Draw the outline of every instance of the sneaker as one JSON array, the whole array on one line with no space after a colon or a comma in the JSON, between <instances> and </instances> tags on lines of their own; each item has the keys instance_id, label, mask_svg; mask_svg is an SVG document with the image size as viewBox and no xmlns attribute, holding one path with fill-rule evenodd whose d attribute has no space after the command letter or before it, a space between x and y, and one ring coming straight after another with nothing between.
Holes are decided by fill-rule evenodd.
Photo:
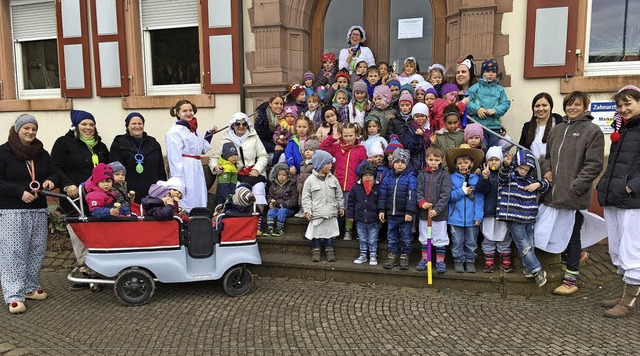
<instances>
[{"instance_id":1,"label":"sneaker","mask_svg":"<svg viewBox=\"0 0 640 356\"><path fill-rule=\"evenodd\" d=\"M392 254L393 253L389 253L389 254L386 261L384 262L383 267L386 269L391 269L397 266L398 260L397 256Z\"/></svg>"},{"instance_id":2,"label":"sneaker","mask_svg":"<svg viewBox=\"0 0 640 356\"><path fill-rule=\"evenodd\" d=\"M546 276L547 276L546 272L541 270L541 271L538 272L534 274L535 281L538 287L541 287L545 285L547 281Z\"/></svg>"},{"instance_id":3,"label":"sneaker","mask_svg":"<svg viewBox=\"0 0 640 356\"><path fill-rule=\"evenodd\" d=\"M348 229L346 229L344 233L344 235L343 240L348 241L348 240L352 240L352 235L350 230Z\"/></svg>"},{"instance_id":4,"label":"sneaker","mask_svg":"<svg viewBox=\"0 0 640 356\"><path fill-rule=\"evenodd\" d=\"M372 256L369 261L369 265L373 266L377 266L378 263L377 258L377 257Z\"/></svg>"},{"instance_id":5,"label":"sneaker","mask_svg":"<svg viewBox=\"0 0 640 356\"><path fill-rule=\"evenodd\" d=\"M274 227L270 225L269 227L268 225L266 232L262 235L265 236L273 236L274 232Z\"/></svg>"},{"instance_id":6,"label":"sneaker","mask_svg":"<svg viewBox=\"0 0 640 356\"><path fill-rule=\"evenodd\" d=\"M455 261L454 264L454 272L459 273L464 273L464 262Z\"/></svg>"},{"instance_id":7,"label":"sneaker","mask_svg":"<svg viewBox=\"0 0 640 356\"><path fill-rule=\"evenodd\" d=\"M362 264L367 262L367 258L366 254L360 254L360 256L352 262L354 262L354 264Z\"/></svg>"},{"instance_id":8,"label":"sneaker","mask_svg":"<svg viewBox=\"0 0 640 356\"><path fill-rule=\"evenodd\" d=\"M421 271L425 271L427 267L427 261L423 259L422 258L418 264L417 263L416 270Z\"/></svg>"},{"instance_id":9,"label":"sneaker","mask_svg":"<svg viewBox=\"0 0 640 356\"><path fill-rule=\"evenodd\" d=\"M284 234L283 229L279 228L277 228L273 230L270 236L275 237L282 236Z\"/></svg>"},{"instance_id":10,"label":"sneaker","mask_svg":"<svg viewBox=\"0 0 640 356\"><path fill-rule=\"evenodd\" d=\"M438 273L445 273L446 271L446 264L443 260L442 262L436 262L435 265L437 274Z\"/></svg>"},{"instance_id":11,"label":"sneaker","mask_svg":"<svg viewBox=\"0 0 640 356\"><path fill-rule=\"evenodd\" d=\"M305 218L305 211L304 213L303 209L300 209L294 216L294 217L301 218Z\"/></svg>"},{"instance_id":12,"label":"sneaker","mask_svg":"<svg viewBox=\"0 0 640 356\"><path fill-rule=\"evenodd\" d=\"M399 269L404 270L408 270L409 268L409 261L408 263L409 256L406 254L401 254L399 261Z\"/></svg>"},{"instance_id":13,"label":"sneaker","mask_svg":"<svg viewBox=\"0 0 640 356\"><path fill-rule=\"evenodd\" d=\"M525 270L523 270L524 277L527 278L533 278L534 276L534 275Z\"/></svg>"},{"instance_id":14,"label":"sneaker","mask_svg":"<svg viewBox=\"0 0 640 356\"><path fill-rule=\"evenodd\" d=\"M467 261L469 262L465 262L465 268L467 273L476 273L476 271L475 262L473 261Z\"/></svg>"}]
</instances>

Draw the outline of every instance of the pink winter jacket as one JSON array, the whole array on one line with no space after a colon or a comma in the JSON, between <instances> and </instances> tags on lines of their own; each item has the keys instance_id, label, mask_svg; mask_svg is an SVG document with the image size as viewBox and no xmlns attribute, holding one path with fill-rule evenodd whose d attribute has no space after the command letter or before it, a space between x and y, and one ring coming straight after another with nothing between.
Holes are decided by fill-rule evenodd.
<instances>
[{"instance_id":1,"label":"pink winter jacket","mask_svg":"<svg viewBox=\"0 0 640 356\"><path fill-rule=\"evenodd\" d=\"M335 140L333 136L329 136L323 140L319 148L329 153L336 159L334 170L334 175L338 180L343 191L350 191L358 180L356 169L358 165L367 159L366 148L358 143L355 145L343 148L340 141Z\"/></svg>"}]
</instances>

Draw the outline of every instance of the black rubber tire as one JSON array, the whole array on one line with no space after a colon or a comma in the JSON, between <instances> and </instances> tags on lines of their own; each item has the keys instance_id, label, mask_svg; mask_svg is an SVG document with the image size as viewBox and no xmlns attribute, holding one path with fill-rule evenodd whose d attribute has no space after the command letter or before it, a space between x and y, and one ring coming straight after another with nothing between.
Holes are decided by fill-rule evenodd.
<instances>
[{"instance_id":1,"label":"black rubber tire","mask_svg":"<svg viewBox=\"0 0 640 356\"><path fill-rule=\"evenodd\" d=\"M123 271L117 277L114 287L114 291L118 299L124 304L128 306L138 306L146 304L153 296L155 289L155 283L152 276L146 270L130 268Z\"/></svg>"},{"instance_id":2,"label":"black rubber tire","mask_svg":"<svg viewBox=\"0 0 640 356\"><path fill-rule=\"evenodd\" d=\"M241 266L237 266L230 269L224 274L223 281L223 287L225 291L229 296L236 297L242 296L247 294L251 290L253 283L253 276L249 270Z\"/></svg>"}]
</instances>

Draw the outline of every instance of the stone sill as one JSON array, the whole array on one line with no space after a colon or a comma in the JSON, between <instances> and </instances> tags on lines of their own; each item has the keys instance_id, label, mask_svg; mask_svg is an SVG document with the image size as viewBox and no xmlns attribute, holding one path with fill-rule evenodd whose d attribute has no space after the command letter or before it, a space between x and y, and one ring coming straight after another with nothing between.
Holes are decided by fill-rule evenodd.
<instances>
[{"instance_id":1,"label":"stone sill","mask_svg":"<svg viewBox=\"0 0 640 356\"><path fill-rule=\"evenodd\" d=\"M157 96L133 96L123 97L121 101L123 109L149 109L162 108L164 109L173 107L178 100L188 100L194 104L197 108L215 108L215 95L203 94L197 94L193 95L179 95Z\"/></svg>"},{"instance_id":2,"label":"stone sill","mask_svg":"<svg viewBox=\"0 0 640 356\"><path fill-rule=\"evenodd\" d=\"M44 111L68 111L73 109L73 99L65 98L53 98L49 99L22 99L0 100L0 112L21 112Z\"/></svg>"},{"instance_id":3,"label":"stone sill","mask_svg":"<svg viewBox=\"0 0 640 356\"><path fill-rule=\"evenodd\" d=\"M563 94L567 94L573 91L578 90L590 93L603 93L610 92L615 93L622 87L629 84L640 82L640 75L621 75L617 76L578 76L560 80L560 92Z\"/></svg>"}]
</instances>

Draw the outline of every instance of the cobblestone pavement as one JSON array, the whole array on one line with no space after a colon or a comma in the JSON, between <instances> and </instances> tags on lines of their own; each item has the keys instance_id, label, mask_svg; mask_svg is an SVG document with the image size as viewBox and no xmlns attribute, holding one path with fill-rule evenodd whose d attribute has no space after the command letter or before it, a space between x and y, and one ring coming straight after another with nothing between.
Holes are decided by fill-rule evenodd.
<instances>
[{"instance_id":1,"label":"cobblestone pavement","mask_svg":"<svg viewBox=\"0 0 640 356\"><path fill-rule=\"evenodd\" d=\"M336 355L414 355L426 352L438 355L502 354L507 355L636 355L640 349L640 315L618 320L603 318L599 300L621 290L623 284L616 278L610 278L602 287L592 283L572 296L501 297L497 294L471 294L459 291L352 284L271 278L256 278L253 291L245 297L231 298L225 294L219 282L160 285L149 305L135 308L124 307L116 298L110 287L96 293L69 290L65 274L61 272L42 272L43 285L51 295L46 301L28 301L26 314L10 315L5 309L0 312L0 354L5 355Z\"/></svg>"}]
</instances>

